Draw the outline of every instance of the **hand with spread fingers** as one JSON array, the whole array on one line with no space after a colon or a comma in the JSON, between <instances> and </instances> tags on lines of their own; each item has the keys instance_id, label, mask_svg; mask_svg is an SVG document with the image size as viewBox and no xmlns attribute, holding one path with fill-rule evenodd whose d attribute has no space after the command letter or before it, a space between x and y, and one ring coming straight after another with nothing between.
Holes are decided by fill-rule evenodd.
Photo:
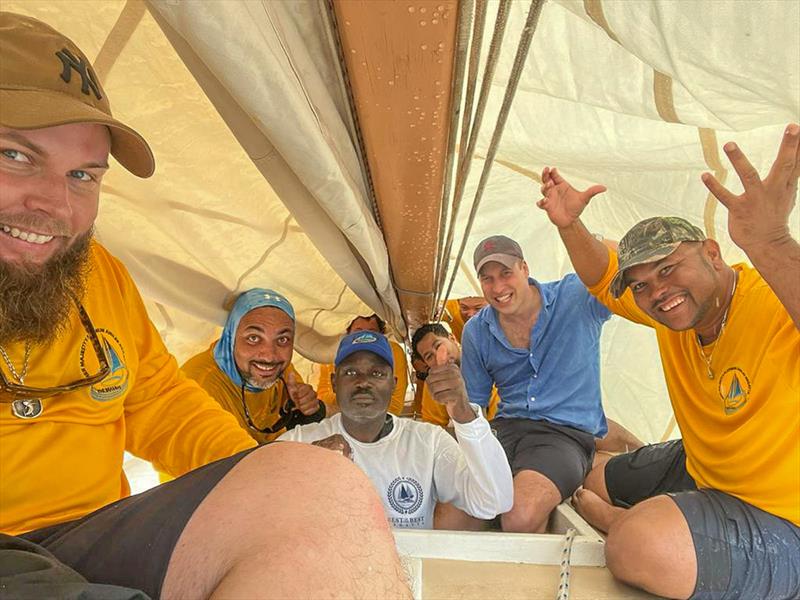
<instances>
[{"instance_id":1,"label":"hand with spread fingers","mask_svg":"<svg viewBox=\"0 0 800 600\"><path fill-rule=\"evenodd\" d=\"M708 189L728 210L728 229L732 240L746 252L759 246L781 241L790 237L788 220L796 200L798 181L800 174L800 125L790 124L786 129L776 158L766 178L762 180L741 149L733 142L729 142L723 147L744 188L744 192L738 196L733 194L710 173L704 173L701 178Z\"/></svg>"},{"instance_id":2,"label":"hand with spread fingers","mask_svg":"<svg viewBox=\"0 0 800 600\"><path fill-rule=\"evenodd\" d=\"M604 192L607 188L601 185L595 185L581 192L572 187L560 174L556 168L545 167L542 173L542 183L540 190L543 198L537 202L537 206L546 211L551 222L559 228L569 227L577 220L589 202L595 195Z\"/></svg>"},{"instance_id":3,"label":"hand with spread fingers","mask_svg":"<svg viewBox=\"0 0 800 600\"><path fill-rule=\"evenodd\" d=\"M352 460L352 448L344 437L340 434L335 434L326 438L312 442L312 445L318 446L341 454L346 458Z\"/></svg>"},{"instance_id":4,"label":"hand with spread fingers","mask_svg":"<svg viewBox=\"0 0 800 600\"><path fill-rule=\"evenodd\" d=\"M290 372L287 377L286 382L286 386L290 397L299 411L308 416L315 414L320 408L320 402L313 387L309 384L298 382L294 374Z\"/></svg>"},{"instance_id":5,"label":"hand with spread fingers","mask_svg":"<svg viewBox=\"0 0 800 600\"><path fill-rule=\"evenodd\" d=\"M464 381L459 367L453 358L449 356L445 345L440 345L436 352L436 364L430 368L426 381L434 400L445 405L448 413L453 420L459 423L466 423L475 419L476 415L469 403Z\"/></svg>"},{"instance_id":6,"label":"hand with spread fingers","mask_svg":"<svg viewBox=\"0 0 800 600\"><path fill-rule=\"evenodd\" d=\"M732 193L707 172L702 175L702 181L713 195L728 209L728 228L731 239L746 253L751 262L783 304L796 326L800 331L800 244L792 237L789 227L789 216L795 205L800 174L800 125L790 123L785 130L776 159L765 179L761 179L758 173L735 143L731 142L725 144L724 149L743 185L745 191L737 196Z\"/></svg>"}]
</instances>

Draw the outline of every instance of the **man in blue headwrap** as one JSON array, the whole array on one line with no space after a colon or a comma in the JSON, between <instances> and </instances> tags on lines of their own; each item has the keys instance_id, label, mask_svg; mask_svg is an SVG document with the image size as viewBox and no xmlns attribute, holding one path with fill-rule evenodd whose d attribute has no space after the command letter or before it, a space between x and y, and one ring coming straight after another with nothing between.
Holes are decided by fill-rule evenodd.
<instances>
[{"instance_id":1,"label":"man in blue headwrap","mask_svg":"<svg viewBox=\"0 0 800 600\"><path fill-rule=\"evenodd\" d=\"M241 425L259 443L270 441L297 424L320 421L325 415L325 406L318 399L314 388L304 382L291 363L295 329L295 315L292 305L284 296L274 290L255 288L239 295L228 317L220 339L212 344L210 348L188 360L182 367L185 374L196 381L225 409L235 415Z\"/></svg>"}]
</instances>

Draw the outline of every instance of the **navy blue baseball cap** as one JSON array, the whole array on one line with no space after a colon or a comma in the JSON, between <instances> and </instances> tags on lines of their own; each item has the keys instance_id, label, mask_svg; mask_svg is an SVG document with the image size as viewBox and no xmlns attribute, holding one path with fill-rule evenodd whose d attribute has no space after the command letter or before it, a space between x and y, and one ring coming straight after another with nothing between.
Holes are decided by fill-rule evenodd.
<instances>
[{"instance_id":1,"label":"navy blue baseball cap","mask_svg":"<svg viewBox=\"0 0 800 600\"><path fill-rule=\"evenodd\" d=\"M393 353L389 343L386 337L380 333L369 331L360 331L345 336L341 341L338 348L334 363L336 367L345 359L356 352L365 351L373 353L383 359L394 369Z\"/></svg>"}]
</instances>

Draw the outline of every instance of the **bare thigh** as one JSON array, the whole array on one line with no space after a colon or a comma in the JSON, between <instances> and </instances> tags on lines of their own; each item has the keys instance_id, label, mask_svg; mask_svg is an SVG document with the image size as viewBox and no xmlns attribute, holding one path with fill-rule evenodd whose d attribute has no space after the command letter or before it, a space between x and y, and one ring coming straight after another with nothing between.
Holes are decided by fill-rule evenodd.
<instances>
[{"instance_id":1,"label":"bare thigh","mask_svg":"<svg viewBox=\"0 0 800 600\"><path fill-rule=\"evenodd\" d=\"M598 452L595 456L592 469L587 476L583 484L584 488L592 491L605 501L611 505L611 502L606 485L605 476L605 464L615 456L604 452Z\"/></svg>"},{"instance_id":2,"label":"bare thigh","mask_svg":"<svg viewBox=\"0 0 800 600\"><path fill-rule=\"evenodd\" d=\"M281 442L254 451L233 468L207 496L192 516L180 537L170 560L161 595L166 599L221 597L408 597L408 590L381 503L368 479L357 467L337 453L309 445Z\"/></svg>"}]
</instances>

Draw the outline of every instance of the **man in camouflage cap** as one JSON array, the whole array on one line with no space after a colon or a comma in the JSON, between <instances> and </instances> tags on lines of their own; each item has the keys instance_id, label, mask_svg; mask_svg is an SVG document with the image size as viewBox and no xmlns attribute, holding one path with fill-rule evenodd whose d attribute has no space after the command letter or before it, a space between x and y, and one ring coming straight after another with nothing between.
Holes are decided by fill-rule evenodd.
<instances>
[{"instance_id":1,"label":"man in camouflage cap","mask_svg":"<svg viewBox=\"0 0 800 600\"><path fill-rule=\"evenodd\" d=\"M611 283L611 291L615 298L619 298L628 286L625 280L625 273L629 268L642 264L655 262L669 256L679 247L682 242L703 241L707 239L702 230L679 217L653 217L642 221L629 230L620 242L617 253L619 266L617 273Z\"/></svg>"},{"instance_id":2,"label":"man in camouflage cap","mask_svg":"<svg viewBox=\"0 0 800 600\"><path fill-rule=\"evenodd\" d=\"M800 125L787 126L776 160L766 179L761 178L734 142L724 147L745 191L736 197L707 172L701 178L708 189L728 210L729 235L753 263L729 265L722 260L719 245L690 223L677 217L656 217L639 222L622 238L617 254L592 237L579 218L591 198L606 189L600 185L578 192L553 168L542 172L542 198L538 203L559 231L576 271L592 293L616 314L655 329L670 399L683 439L651 446L614 458L591 472L573 500L580 513L595 526L607 532L606 561L614 576L659 596L681 598L800 598L800 412L797 404L800 387L800 246L790 233L788 219L796 200L800 161Z\"/></svg>"}]
</instances>

